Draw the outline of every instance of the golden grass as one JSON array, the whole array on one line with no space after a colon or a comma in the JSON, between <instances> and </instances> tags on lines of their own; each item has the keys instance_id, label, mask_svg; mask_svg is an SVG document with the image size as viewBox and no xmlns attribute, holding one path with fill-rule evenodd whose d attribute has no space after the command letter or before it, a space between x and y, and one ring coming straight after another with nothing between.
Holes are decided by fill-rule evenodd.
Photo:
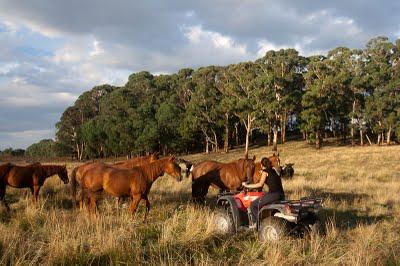
<instances>
[{"instance_id":1,"label":"golden grass","mask_svg":"<svg viewBox=\"0 0 400 266\"><path fill-rule=\"evenodd\" d=\"M231 236L220 236L216 234L213 225L212 203L217 191L211 190L208 199L211 206L198 207L190 204L190 178L178 183L171 178L163 177L156 181L149 196L152 207L146 224L141 222L144 212L143 204L133 220L128 213L126 204L116 210L114 201L107 198L103 201L97 219L90 218L86 213L73 208L68 188L56 177L50 178L42 189L38 206L32 206L30 193L25 190L7 189L7 199L12 209L10 213L0 209L0 264L85 264L132 263L165 265L176 264L218 265L233 264L271 264L275 265L310 264L345 264L350 265L379 264L400 264L400 146L382 147L327 147L317 151L302 142L292 142L279 147L282 161L294 162L295 175L293 180L284 181L287 198L297 198L310 195L325 197L325 209L322 214L326 229L324 235L313 235L303 239L289 238L277 244L260 244L255 233L249 232ZM200 161L210 158L226 162L241 157L242 150L235 150L228 154L196 155L186 156L187 160ZM271 154L270 149L265 147L251 149L251 154L259 157ZM69 171L78 163L68 163Z\"/></svg>"}]
</instances>

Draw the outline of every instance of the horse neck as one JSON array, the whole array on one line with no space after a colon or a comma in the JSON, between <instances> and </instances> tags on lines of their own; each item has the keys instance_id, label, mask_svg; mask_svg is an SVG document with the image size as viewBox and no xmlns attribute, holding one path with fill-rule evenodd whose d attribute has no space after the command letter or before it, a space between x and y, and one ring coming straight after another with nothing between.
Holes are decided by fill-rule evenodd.
<instances>
[{"instance_id":1,"label":"horse neck","mask_svg":"<svg viewBox=\"0 0 400 266\"><path fill-rule=\"evenodd\" d=\"M158 160L155 162L142 166L142 168L144 171L146 175L147 180L151 183L155 181L158 177L164 174L165 170L166 159L160 159L162 160Z\"/></svg>"},{"instance_id":2,"label":"horse neck","mask_svg":"<svg viewBox=\"0 0 400 266\"><path fill-rule=\"evenodd\" d=\"M239 158L239 160L235 162L235 166L236 170L238 173L238 177L239 177L241 181L245 181L246 177L246 174L244 170L244 160L240 160Z\"/></svg>"},{"instance_id":3,"label":"horse neck","mask_svg":"<svg viewBox=\"0 0 400 266\"><path fill-rule=\"evenodd\" d=\"M40 166L42 169L43 173L43 177L45 177L46 178L59 173L63 167L64 166L52 165L46 165L44 166Z\"/></svg>"}]
</instances>

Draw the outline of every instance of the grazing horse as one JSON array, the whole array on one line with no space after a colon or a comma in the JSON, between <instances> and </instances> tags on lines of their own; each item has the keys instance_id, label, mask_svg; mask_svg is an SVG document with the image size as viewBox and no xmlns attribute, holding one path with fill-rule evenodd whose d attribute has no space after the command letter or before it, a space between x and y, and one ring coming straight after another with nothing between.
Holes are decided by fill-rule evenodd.
<instances>
[{"instance_id":1,"label":"grazing horse","mask_svg":"<svg viewBox=\"0 0 400 266\"><path fill-rule=\"evenodd\" d=\"M33 202L36 203L38 199L39 190L44 183L47 178L56 174L59 176L62 181L66 184L69 182L67 170L65 165L42 165L39 163L35 163L30 165L24 166L11 165L9 169L7 174L6 174L0 178L0 199L9 210L9 208L4 198L5 198L6 187L7 185L16 188L30 188L33 196Z\"/></svg>"},{"instance_id":2,"label":"grazing horse","mask_svg":"<svg viewBox=\"0 0 400 266\"><path fill-rule=\"evenodd\" d=\"M76 189L77 185L81 183L81 179L84 174L89 170L91 169L99 166L99 163L95 163L91 162L75 167L72 171L70 176L71 178L71 189L74 202L76 205ZM158 158L157 154L151 154L151 155L134 158L126 161L118 162L113 165L114 166L118 168L124 168L129 169L138 166L150 163L155 161L159 159ZM82 206L82 202L80 202L81 208Z\"/></svg>"},{"instance_id":3,"label":"grazing horse","mask_svg":"<svg viewBox=\"0 0 400 266\"><path fill-rule=\"evenodd\" d=\"M223 163L207 160L193 166L192 175L192 196L195 201L203 202L211 184L221 190L237 190L241 187L243 182L252 178L254 174L255 166L255 155L253 159L243 158L227 163Z\"/></svg>"},{"instance_id":4,"label":"grazing horse","mask_svg":"<svg viewBox=\"0 0 400 266\"><path fill-rule=\"evenodd\" d=\"M113 165L108 165L100 162L96 167L90 169L82 176L81 185L84 193L81 193L82 201L85 194L88 194L90 199L90 212L95 212L97 205L96 194L99 192L104 191L108 194L118 198L123 197L131 197L130 212L134 214L141 199L145 200L146 204L146 211L143 221L145 221L150 208L150 204L148 198L148 194L154 181L165 173L175 178L179 181L182 181L181 169L175 161L175 157L167 157L151 163L129 169L118 168Z\"/></svg>"},{"instance_id":5,"label":"grazing horse","mask_svg":"<svg viewBox=\"0 0 400 266\"><path fill-rule=\"evenodd\" d=\"M268 157L269 162L270 160L271 166L271 167L280 177L282 169L280 162L279 153L275 154L275 152L272 156ZM258 183L261 177L261 163L259 162L258 161L255 165L255 169L253 177L253 183Z\"/></svg>"}]
</instances>

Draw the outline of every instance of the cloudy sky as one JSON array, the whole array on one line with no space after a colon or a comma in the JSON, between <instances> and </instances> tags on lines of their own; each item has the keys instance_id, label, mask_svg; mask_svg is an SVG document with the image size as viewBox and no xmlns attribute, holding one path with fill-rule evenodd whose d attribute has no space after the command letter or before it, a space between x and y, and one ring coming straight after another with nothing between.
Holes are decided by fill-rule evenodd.
<instances>
[{"instance_id":1,"label":"cloudy sky","mask_svg":"<svg viewBox=\"0 0 400 266\"><path fill-rule=\"evenodd\" d=\"M267 50L289 47L294 47L304 55L323 53L337 46L362 48L368 39L378 35L385 35L394 40L400 37L400 0L377 0L297 1L279 0L274 1L246 0L159 1L107 0L36 0L0 0L0 150L8 147L25 148L32 143L44 138L54 138L55 125L64 109L73 103L80 94L98 84L108 83L116 85L124 85L129 74L137 71L148 70L155 74L174 72L183 67L195 67L214 64L222 65L247 60L253 60L263 55Z\"/></svg>"}]
</instances>

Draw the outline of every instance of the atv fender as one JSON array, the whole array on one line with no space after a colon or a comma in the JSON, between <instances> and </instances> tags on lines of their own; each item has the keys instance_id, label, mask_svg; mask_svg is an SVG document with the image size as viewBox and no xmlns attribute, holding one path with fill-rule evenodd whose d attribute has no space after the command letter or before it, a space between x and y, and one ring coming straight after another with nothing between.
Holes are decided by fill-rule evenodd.
<instances>
[{"instance_id":1,"label":"atv fender","mask_svg":"<svg viewBox=\"0 0 400 266\"><path fill-rule=\"evenodd\" d=\"M217 201L217 205L226 208L226 210L228 210L233 219L232 219L234 223L234 228L236 232L237 232L242 223L240 217L241 217L240 212L237 206L237 204L235 200L232 196L226 195L228 196L221 196Z\"/></svg>"}]
</instances>

